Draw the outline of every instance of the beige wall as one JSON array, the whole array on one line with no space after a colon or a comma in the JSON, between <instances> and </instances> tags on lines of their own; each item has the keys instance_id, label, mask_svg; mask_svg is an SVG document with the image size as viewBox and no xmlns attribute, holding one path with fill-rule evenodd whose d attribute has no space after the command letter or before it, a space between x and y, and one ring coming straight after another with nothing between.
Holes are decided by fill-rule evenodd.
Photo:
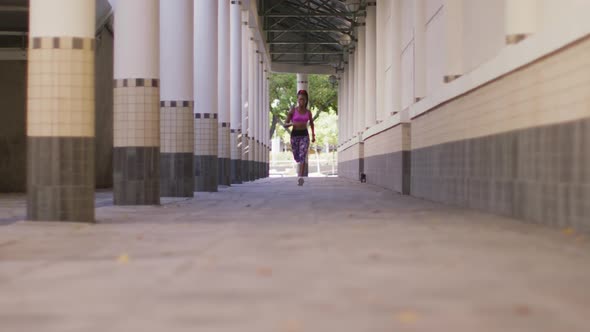
<instances>
[{"instance_id":1,"label":"beige wall","mask_svg":"<svg viewBox=\"0 0 590 332\"><path fill-rule=\"evenodd\" d=\"M589 38L567 48L555 56L545 58L506 77L493 82L462 97L445 104L412 120L412 148L416 149L444 143L532 127L536 127L590 117L590 42Z\"/></svg>"}]
</instances>

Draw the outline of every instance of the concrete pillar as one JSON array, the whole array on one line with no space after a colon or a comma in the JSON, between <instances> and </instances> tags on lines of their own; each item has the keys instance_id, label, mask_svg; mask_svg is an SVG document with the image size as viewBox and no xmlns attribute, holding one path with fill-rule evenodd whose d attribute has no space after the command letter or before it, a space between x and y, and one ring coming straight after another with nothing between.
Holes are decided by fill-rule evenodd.
<instances>
[{"instance_id":1,"label":"concrete pillar","mask_svg":"<svg viewBox=\"0 0 590 332\"><path fill-rule=\"evenodd\" d=\"M366 37L365 35L366 29L364 21L358 28L358 36L359 38L357 50L357 62L356 71L358 76L357 81L356 93L357 99L357 132L362 133L366 129L365 120L365 115L366 111L365 104L366 97L365 96L365 76L366 70L365 65L366 63L365 58L366 46L365 48L366 41Z\"/></svg>"},{"instance_id":2,"label":"concrete pillar","mask_svg":"<svg viewBox=\"0 0 590 332\"><path fill-rule=\"evenodd\" d=\"M384 105L383 109L384 113L383 117L385 119L393 113L401 111L401 98L402 84L401 63L402 41L401 12L401 0L391 0L391 13L392 29L391 36L386 37L387 42L390 42L392 46L391 56L394 58L387 60L391 63L390 76L386 78L391 81L391 85L390 90L384 90Z\"/></svg>"},{"instance_id":3,"label":"concrete pillar","mask_svg":"<svg viewBox=\"0 0 590 332\"><path fill-rule=\"evenodd\" d=\"M230 0L223 0L218 2L218 108L219 115L218 132L218 179L219 185L225 185L227 186L231 184L230 173L230 100L230 25Z\"/></svg>"},{"instance_id":4,"label":"concrete pillar","mask_svg":"<svg viewBox=\"0 0 590 332\"><path fill-rule=\"evenodd\" d=\"M414 5L414 89L415 101L419 101L426 96L426 17L425 0L415 0Z\"/></svg>"},{"instance_id":5,"label":"concrete pillar","mask_svg":"<svg viewBox=\"0 0 590 332\"><path fill-rule=\"evenodd\" d=\"M263 111L263 71L264 63L262 53L258 53L258 57L259 63L257 73L257 88L258 86L257 95L257 110L255 123L256 129L257 144L256 173L256 179L262 178L262 158L263 154L262 127L263 123L262 119Z\"/></svg>"},{"instance_id":6,"label":"concrete pillar","mask_svg":"<svg viewBox=\"0 0 590 332\"><path fill-rule=\"evenodd\" d=\"M391 36L386 29L386 22L390 15L385 9L391 7L391 0L383 1L385 0L376 1L376 42L379 46L379 50L376 54L376 122L379 123L385 119L384 103L385 95L384 97L385 74L385 49L391 44L385 44L385 41Z\"/></svg>"},{"instance_id":7,"label":"concrete pillar","mask_svg":"<svg viewBox=\"0 0 590 332\"><path fill-rule=\"evenodd\" d=\"M307 74L297 73L296 79L297 79L297 92L300 90L305 90L309 93L308 89L309 87L308 75Z\"/></svg>"},{"instance_id":8,"label":"concrete pillar","mask_svg":"<svg viewBox=\"0 0 590 332\"><path fill-rule=\"evenodd\" d=\"M255 172L256 150L255 132L254 121L256 114L256 103L255 99L256 93L256 77L257 61L256 44L251 36L249 43L249 67L248 69L249 73L248 106L249 104L248 115L248 139L249 155L248 178L251 182L255 180L254 174Z\"/></svg>"},{"instance_id":9,"label":"concrete pillar","mask_svg":"<svg viewBox=\"0 0 590 332\"><path fill-rule=\"evenodd\" d=\"M115 21L117 31L114 42L114 152L114 170L113 179L114 205L142 205L159 204L160 200L159 184L160 180L160 126L159 37L159 0L129 0L119 2L115 14Z\"/></svg>"},{"instance_id":10,"label":"concrete pillar","mask_svg":"<svg viewBox=\"0 0 590 332\"><path fill-rule=\"evenodd\" d=\"M160 132L160 195L164 197L194 197L194 181L193 170L194 154L193 75L193 0L169 0L160 2L160 75L161 79L160 106L160 117L161 121Z\"/></svg>"},{"instance_id":11,"label":"concrete pillar","mask_svg":"<svg viewBox=\"0 0 590 332\"><path fill-rule=\"evenodd\" d=\"M218 2L213 0L200 0L194 2L194 40L199 42L194 43L194 61L195 131L195 190L199 192L216 192L218 188L218 71L218 31Z\"/></svg>"},{"instance_id":12,"label":"concrete pillar","mask_svg":"<svg viewBox=\"0 0 590 332\"><path fill-rule=\"evenodd\" d=\"M505 26L506 44L516 44L537 31L537 8L538 0L521 0L517 1L511 0L505 0Z\"/></svg>"},{"instance_id":13,"label":"concrete pillar","mask_svg":"<svg viewBox=\"0 0 590 332\"><path fill-rule=\"evenodd\" d=\"M59 0L49 2L45 0L31 0L29 16L29 55L27 89L27 219L39 221L71 221L94 222L94 155L95 137L94 120L95 116L94 93L95 3L90 0L79 1ZM59 16L59 24L55 23Z\"/></svg>"},{"instance_id":14,"label":"concrete pillar","mask_svg":"<svg viewBox=\"0 0 590 332\"><path fill-rule=\"evenodd\" d=\"M248 127L249 98L250 80L249 72L250 70L250 33L248 25L248 11L242 11L242 49L241 53L242 57L242 81L241 105L242 109L242 129L240 138L242 151L241 166L241 177L242 181L249 181L249 159L250 157Z\"/></svg>"},{"instance_id":15,"label":"concrete pillar","mask_svg":"<svg viewBox=\"0 0 590 332\"><path fill-rule=\"evenodd\" d=\"M445 68L443 80L446 84L460 77L463 73L463 0L445 0L445 51Z\"/></svg>"},{"instance_id":16,"label":"concrete pillar","mask_svg":"<svg viewBox=\"0 0 590 332\"><path fill-rule=\"evenodd\" d=\"M365 127L368 128L376 124L376 1L369 1L367 4L367 13L365 31L365 37L366 41L365 46L365 84L364 88L365 102Z\"/></svg>"},{"instance_id":17,"label":"concrete pillar","mask_svg":"<svg viewBox=\"0 0 590 332\"><path fill-rule=\"evenodd\" d=\"M348 140L349 140L356 136L354 122L355 118L354 113L356 112L355 105L355 60L354 51L352 50L349 54L348 77L348 87L347 122L346 120L347 126Z\"/></svg>"},{"instance_id":18,"label":"concrete pillar","mask_svg":"<svg viewBox=\"0 0 590 332\"><path fill-rule=\"evenodd\" d=\"M348 125L348 115L350 111L348 103L349 97L349 92L348 88L349 82L349 64L345 64L343 71L342 86L340 91L341 93L341 106L339 106L339 118L340 128L339 130L340 144L342 144L349 140Z\"/></svg>"},{"instance_id":19,"label":"concrete pillar","mask_svg":"<svg viewBox=\"0 0 590 332\"><path fill-rule=\"evenodd\" d=\"M230 155L231 159L230 164L230 177L232 185L242 183L241 168L241 155L242 151L241 142L242 116L242 102L241 98L242 88L242 41L241 6L239 1L232 1L230 5L230 96Z\"/></svg>"}]
</instances>

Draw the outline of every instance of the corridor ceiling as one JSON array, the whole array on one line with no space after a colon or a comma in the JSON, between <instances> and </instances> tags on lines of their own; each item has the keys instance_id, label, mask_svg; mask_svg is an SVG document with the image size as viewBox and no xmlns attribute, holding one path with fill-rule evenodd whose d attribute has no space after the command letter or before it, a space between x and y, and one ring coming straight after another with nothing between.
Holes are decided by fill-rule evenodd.
<instances>
[{"instance_id":1,"label":"corridor ceiling","mask_svg":"<svg viewBox=\"0 0 590 332\"><path fill-rule=\"evenodd\" d=\"M259 0L257 5L263 31L273 69L283 68L287 71L296 72L312 72L335 73L337 68L341 69L347 58L347 48L340 43L341 39L349 37L354 41L354 28L364 16L365 1L335 0ZM308 66L310 70L303 70Z\"/></svg>"}]
</instances>

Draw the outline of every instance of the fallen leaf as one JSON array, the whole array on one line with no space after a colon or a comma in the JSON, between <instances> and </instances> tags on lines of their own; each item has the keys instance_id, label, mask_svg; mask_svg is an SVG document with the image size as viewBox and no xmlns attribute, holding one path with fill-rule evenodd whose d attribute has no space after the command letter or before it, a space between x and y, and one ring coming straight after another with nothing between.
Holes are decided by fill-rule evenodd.
<instances>
[{"instance_id":1,"label":"fallen leaf","mask_svg":"<svg viewBox=\"0 0 590 332\"><path fill-rule=\"evenodd\" d=\"M531 311L529 307L525 305L517 305L514 309L514 311L517 315L522 316L527 316L529 315Z\"/></svg>"},{"instance_id":2,"label":"fallen leaf","mask_svg":"<svg viewBox=\"0 0 590 332\"><path fill-rule=\"evenodd\" d=\"M123 254L121 255L117 258L117 262L121 264L127 264L129 262L129 258L128 254Z\"/></svg>"},{"instance_id":3,"label":"fallen leaf","mask_svg":"<svg viewBox=\"0 0 590 332\"><path fill-rule=\"evenodd\" d=\"M257 274L260 276L264 277L268 277L272 276L272 269L268 267L259 267L257 270Z\"/></svg>"},{"instance_id":4,"label":"fallen leaf","mask_svg":"<svg viewBox=\"0 0 590 332\"><path fill-rule=\"evenodd\" d=\"M299 332L303 331L303 329L302 325L298 320L290 319L283 322L282 330L286 332Z\"/></svg>"},{"instance_id":5,"label":"fallen leaf","mask_svg":"<svg viewBox=\"0 0 590 332\"><path fill-rule=\"evenodd\" d=\"M565 235L570 235L574 234L574 229L573 229L570 227L563 229L562 233Z\"/></svg>"},{"instance_id":6,"label":"fallen leaf","mask_svg":"<svg viewBox=\"0 0 590 332\"><path fill-rule=\"evenodd\" d=\"M415 323L418 319L418 315L416 313L412 311L406 310L407 311L402 311L396 314L395 317L400 323L405 324L411 324Z\"/></svg>"}]
</instances>

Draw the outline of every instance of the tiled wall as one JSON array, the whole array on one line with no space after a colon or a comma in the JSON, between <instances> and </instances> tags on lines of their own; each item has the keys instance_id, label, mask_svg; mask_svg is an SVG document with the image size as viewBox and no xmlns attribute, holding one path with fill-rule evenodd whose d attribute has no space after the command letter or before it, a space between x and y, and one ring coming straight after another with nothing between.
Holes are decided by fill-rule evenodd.
<instances>
[{"instance_id":1,"label":"tiled wall","mask_svg":"<svg viewBox=\"0 0 590 332\"><path fill-rule=\"evenodd\" d=\"M522 219L552 225L569 226L590 231L590 95L590 38L579 42L430 111L412 120L412 170L411 195L452 204L486 210Z\"/></svg>"},{"instance_id":2,"label":"tiled wall","mask_svg":"<svg viewBox=\"0 0 590 332\"><path fill-rule=\"evenodd\" d=\"M194 190L193 161L194 163L193 147L194 143L193 102L186 100L181 100L177 101L160 101L161 132L160 179L160 195L164 197L193 197Z\"/></svg>"},{"instance_id":3,"label":"tiled wall","mask_svg":"<svg viewBox=\"0 0 590 332\"><path fill-rule=\"evenodd\" d=\"M353 145L345 150L338 153L338 173L340 177L348 178L354 180L359 180L360 175L363 171L364 163L363 154L364 156L364 143L359 143Z\"/></svg>"},{"instance_id":4,"label":"tiled wall","mask_svg":"<svg viewBox=\"0 0 590 332\"><path fill-rule=\"evenodd\" d=\"M218 178L218 117L217 113L195 113L194 127L195 125L195 148L194 152L195 156L194 162L195 172L195 191L217 192Z\"/></svg>"},{"instance_id":5,"label":"tiled wall","mask_svg":"<svg viewBox=\"0 0 590 332\"><path fill-rule=\"evenodd\" d=\"M410 174L411 148L410 123L401 123L396 126L370 137L364 139L364 172L366 176L367 183L375 184L379 186L405 194L410 194Z\"/></svg>"},{"instance_id":6,"label":"tiled wall","mask_svg":"<svg viewBox=\"0 0 590 332\"><path fill-rule=\"evenodd\" d=\"M241 174L242 169L241 162L242 147L241 140L241 129L230 129L230 152L231 156L230 169L231 184L237 184L242 183L242 178Z\"/></svg>"},{"instance_id":7,"label":"tiled wall","mask_svg":"<svg viewBox=\"0 0 590 332\"><path fill-rule=\"evenodd\" d=\"M230 174L230 162L231 158L230 139L230 123L226 122L220 122L218 126L218 140L219 147L218 154L219 174L219 178L218 180L220 185L231 185Z\"/></svg>"},{"instance_id":8,"label":"tiled wall","mask_svg":"<svg viewBox=\"0 0 590 332\"><path fill-rule=\"evenodd\" d=\"M87 221L94 221L94 69L94 54L95 44L93 38L55 37L35 37L30 40L28 75L27 118L27 146L28 158L27 165L28 219L33 220Z\"/></svg>"}]
</instances>

